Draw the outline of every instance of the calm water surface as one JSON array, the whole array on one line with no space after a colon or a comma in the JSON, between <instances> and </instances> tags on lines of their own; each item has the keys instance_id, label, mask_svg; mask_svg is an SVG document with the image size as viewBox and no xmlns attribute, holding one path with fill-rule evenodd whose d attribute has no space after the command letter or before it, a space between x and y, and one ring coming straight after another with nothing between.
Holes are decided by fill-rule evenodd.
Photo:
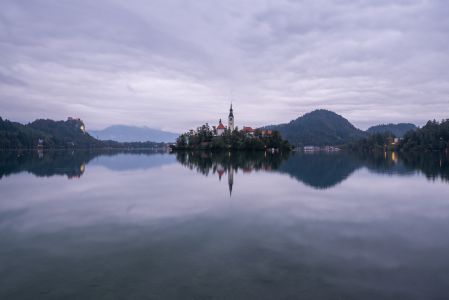
<instances>
[{"instance_id":1,"label":"calm water surface","mask_svg":"<svg viewBox=\"0 0 449 300\"><path fill-rule=\"evenodd\" d=\"M449 299L449 159L443 155L398 157L392 153L376 156L357 156L346 154L297 154L286 156L267 154L221 153L97 153L79 151L39 153L0 153L0 299Z\"/></svg>"}]
</instances>

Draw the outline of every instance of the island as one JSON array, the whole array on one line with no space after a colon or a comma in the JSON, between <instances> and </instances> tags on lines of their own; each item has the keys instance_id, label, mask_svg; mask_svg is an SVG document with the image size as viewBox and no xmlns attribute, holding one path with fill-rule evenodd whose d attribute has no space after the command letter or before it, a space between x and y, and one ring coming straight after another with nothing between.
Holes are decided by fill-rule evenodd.
<instances>
[{"instance_id":1,"label":"island","mask_svg":"<svg viewBox=\"0 0 449 300\"><path fill-rule=\"evenodd\" d=\"M171 150L239 150L262 151L290 151L292 148L288 141L283 140L279 132L275 130L254 129L248 126L244 126L240 129L234 125L234 115L231 103L228 119L228 126L224 126L220 118L217 126L211 126L207 123L199 127L195 130L192 129L180 135L177 139L175 144L171 146Z\"/></svg>"}]
</instances>

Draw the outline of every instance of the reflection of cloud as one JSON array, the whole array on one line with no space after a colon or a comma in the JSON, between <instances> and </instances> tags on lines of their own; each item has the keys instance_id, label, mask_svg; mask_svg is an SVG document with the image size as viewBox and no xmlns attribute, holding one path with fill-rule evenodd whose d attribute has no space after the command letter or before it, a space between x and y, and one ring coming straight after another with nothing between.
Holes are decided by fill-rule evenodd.
<instances>
[{"instance_id":1,"label":"reflection of cloud","mask_svg":"<svg viewBox=\"0 0 449 300\"><path fill-rule=\"evenodd\" d=\"M171 163L176 155L133 155L133 159L129 160L130 153L112 156L116 161L96 159L87 165L84 174L77 181L70 181L60 176L41 178L25 173L20 173L0 179L0 189L4 200L0 204L0 225L23 230L61 230L66 227L85 227L93 224L158 222L163 219L185 219L220 213L235 201L243 203L239 209L277 218L276 214L284 214L294 219L317 220L331 222L340 222L346 218L355 222L377 221L390 218L394 215L413 214L422 210L425 217L444 217L445 204L442 197L449 186L439 183L431 184L419 174L403 167L397 168L398 163L380 160L358 160L343 153L328 155L294 155L279 166L279 156L265 156L260 152L260 162L255 154L252 161L245 160L243 155L212 155L220 161L209 160L200 168L194 164L202 161L190 160L192 169ZM426 202L414 201L403 206L405 199L422 199L435 196L435 206L425 209ZM245 176L240 170L256 166L255 171ZM291 175L296 180L291 180L286 176L279 176L278 171ZM228 174L224 182L218 180L221 172ZM263 171L271 161L274 171ZM72 161L73 157L69 155L59 161ZM322 184L333 184L332 188L322 189ZM130 168L120 167L126 162L132 163ZM432 174L433 169L424 169L425 174ZM376 172L369 171L361 166L367 166ZM102 167L110 164L115 167L111 168ZM228 196L232 186L232 199ZM137 167L140 160L143 167ZM182 160L184 156L179 155L178 159ZM384 205L390 207L386 212ZM441 167L438 159L436 166ZM425 166L430 166L430 159ZM380 176L387 173L391 176ZM198 173L191 170L196 168ZM397 176L403 174L410 176Z\"/></svg>"},{"instance_id":2,"label":"reflection of cloud","mask_svg":"<svg viewBox=\"0 0 449 300\"><path fill-rule=\"evenodd\" d=\"M90 162L89 165L93 166L100 165L105 167L111 170L118 171L124 171L153 168L159 167L176 162L175 156L171 155L157 154L119 154L111 156L99 156Z\"/></svg>"},{"instance_id":3,"label":"reflection of cloud","mask_svg":"<svg viewBox=\"0 0 449 300\"><path fill-rule=\"evenodd\" d=\"M5 216L11 212L20 211L20 213L15 213L15 217L10 219L10 225L20 230L31 230L58 231L68 227L83 227L95 224L122 223L137 223L168 218L184 217L193 215L212 209L218 203L209 201L206 196L193 195L186 197L181 190L187 190L189 185L200 189L201 179L185 182L173 181L173 177L179 178L184 176L190 177L171 165L167 165L161 169L138 169L116 172L94 166L89 166L86 172L79 180L69 181L60 177L53 177L49 180L42 181L40 178L23 174L16 175L2 180L1 185L10 180L19 180L22 184L28 186L26 190L15 188L5 191L5 196L16 200L0 205L1 214ZM176 198L181 200L172 202Z\"/></svg>"},{"instance_id":4,"label":"reflection of cloud","mask_svg":"<svg viewBox=\"0 0 449 300\"><path fill-rule=\"evenodd\" d=\"M255 172L248 176L241 176L232 199L226 196L215 177L198 175L179 165L170 164L163 168L117 172L94 166L78 181L70 182L59 177L43 179L21 174L0 181L0 190L4 193L0 205L0 231L2 235L3 265L14 270L8 276L10 291L33 296L44 289L52 290L52 296L61 293L86 293L86 286L97 285L87 292L94 298L130 287L135 295L148 295L148 291L163 298L177 298L180 294L169 294L180 284L200 289L203 295L230 295L222 298L247 298L249 287L252 294L269 295L258 299L288 298L292 295L317 294L330 298L340 294L351 295L358 299L370 299L369 295L404 295L403 299L419 299L423 296L446 290L445 281L433 280L447 275L449 212L445 195L449 192L449 185L431 184L419 176L388 178L362 170L332 190L314 190L275 172ZM224 283L232 282L232 289L216 289ZM120 276L109 270L121 270ZM27 190L16 188L26 184ZM54 274L66 274L61 279ZM29 265L41 267L30 270ZM417 282L412 289L409 282ZM182 288L182 298L187 295Z\"/></svg>"},{"instance_id":5,"label":"reflection of cloud","mask_svg":"<svg viewBox=\"0 0 449 300\"><path fill-rule=\"evenodd\" d=\"M230 90L236 99L236 119L256 126L284 122L315 108L328 108L344 115L360 126L383 122L411 121L420 123L428 119L448 117L447 97L449 72L447 1L327 1L323 0L289 1L209 1L205 2L120 0L62 2L56 5L50 1L27 1L3 0L0 13L1 91L0 110L7 118L25 121L39 117L61 118L68 115L80 115L92 129L116 123L144 125L178 131L198 125L198 120L211 121L228 106Z\"/></svg>"},{"instance_id":6,"label":"reflection of cloud","mask_svg":"<svg viewBox=\"0 0 449 300\"><path fill-rule=\"evenodd\" d=\"M4 201L0 204L3 226L25 230L61 230L66 227L83 227L95 224L122 223L144 223L173 218L193 218L200 215L214 215L218 213L224 213L229 204L228 186L220 183L215 176L206 177L198 175L179 165L170 164L158 169L138 169L116 172L94 166L88 166L88 170L79 180L69 181L61 177L39 178L24 173L5 178L0 183ZM449 187L443 184L430 184L420 176L394 177L385 177L361 170L342 184L327 190L318 190L307 188L297 182L271 172L256 172L248 176L239 176L231 199L241 204L238 209L244 212L264 215L268 218L277 218L283 215L287 218L318 221L337 222L349 220L362 223L387 219L395 215L407 215L419 212L429 218L442 216L445 204L441 197ZM410 199L420 199L429 193L436 196L433 208L423 209L427 204L418 200L402 205ZM28 186L23 190L18 186ZM388 204L389 210L383 209Z\"/></svg>"},{"instance_id":7,"label":"reflection of cloud","mask_svg":"<svg viewBox=\"0 0 449 300\"><path fill-rule=\"evenodd\" d=\"M326 299L342 294L358 299L383 298L378 295L399 295L406 299L421 299L422 295L438 297L448 289L445 281L435 280L447 276L448 255L449 209L447 198L449 185L441 182L431 183L418 174L411 176L382 176L362 168L332 189L313 189L280 173L259 171L246 176L238 176L232 199L227 196L227 187L214 176L204 176L178 164L165 164L159 168L131 168L117 172L98 164L89 164L84 175L77 181L69 181L60 176L44 178L25 173L14 174L0 181L0 231L3 269L9 269L8 282L15 283L2 286L2 290L23 296L10 298L31 298L45 290L51 290L52 295L76 293L87 293L94 298L100 298L107 294L132 288L133 295L148 295L148 291L163 298L177 298L179 282L202 291L202 295L217 295L217 290L233 299L241 295L248 296L248 289L269 299L316 293ZM146 157L136 155L136 159L145 161ZM224 284L233 288L217 289ZM226 167L217 165L217 173ZM120 276L110 270L121 270ZM185 289L181 289L182 298L186 295Z\"/></svg>"}]
</instances>

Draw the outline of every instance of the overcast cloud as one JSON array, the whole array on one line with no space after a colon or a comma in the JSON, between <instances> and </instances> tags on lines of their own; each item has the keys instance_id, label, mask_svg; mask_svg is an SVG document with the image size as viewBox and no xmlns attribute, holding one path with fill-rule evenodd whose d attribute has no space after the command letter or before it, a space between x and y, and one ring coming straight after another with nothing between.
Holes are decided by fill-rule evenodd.
<instances>
[{"instance_id":1,"label":"overcast cloud","mask_svg":"<svg viewBox=\"0 0 449 300\"><path fill-rule=\"evenodd\" d=\"M145 0L0 0L0 116L23 122L41 118L64 119L69 116L80 116L91 129L99 129L112 124L144 125L179 132L205 122L216 123L219 117L226 118L231 98L235 106L236 125L256 126L286 122L316 108L326 108L343 115L356 125L364 129L370 125L389 122L413 122L421 126L428 119L449 118L449 0L329 0L277 1Z\"/></svg>"}]
</instances>

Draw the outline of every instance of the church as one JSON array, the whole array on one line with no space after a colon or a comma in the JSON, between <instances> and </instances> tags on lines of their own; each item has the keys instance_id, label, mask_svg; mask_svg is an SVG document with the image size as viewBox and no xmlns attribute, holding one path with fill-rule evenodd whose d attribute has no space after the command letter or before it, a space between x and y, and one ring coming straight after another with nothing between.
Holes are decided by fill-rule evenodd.
<instances>
[{"instance_id":1,"label":"church","mask_svg":"<svg viewBox=\"0 0 449 300\"><path fill-rule=\"evenodd\" d=\"M223 135L227 129L231 131L231 132L234 131L235 127L234 126L234 116L233 112L232 103L231 104L230 109L228 117L228 125L226 128L223 124L221 118L220 118L218 126L215 129L215 125L214 128L217 136Z\"/></svg>"},{"instance_id":2,"label":"church","mask_svg":"<svg viewBox=\"0 0 449 300\"><path fill-rule=\"evenodd\" d=\"M233 111L232 104L231 102L228 118L228 122L227 126L223 125L221 117L219 120L218 126L213 126L213 129L215 136L219 136L223 135L227 132L233 132L235 129L235 121ZM256 130L251 127L247 126L243 126L243 129L240 130L240 132L244 133L246 137L252 138L255 136ZM260 130L259 134L263 136L271 136L272 134L272 130Z\"/></svg>"}]
</instances>

